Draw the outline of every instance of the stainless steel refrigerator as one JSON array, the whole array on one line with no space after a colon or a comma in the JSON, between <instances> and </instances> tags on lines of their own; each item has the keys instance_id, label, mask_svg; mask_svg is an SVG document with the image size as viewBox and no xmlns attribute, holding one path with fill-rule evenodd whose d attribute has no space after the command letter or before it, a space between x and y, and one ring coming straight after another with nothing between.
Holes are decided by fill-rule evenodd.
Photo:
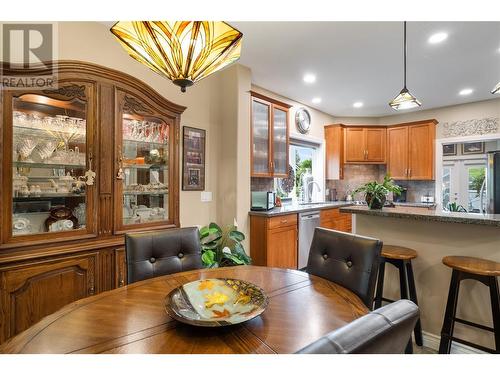
<instances>
[{"instance_id":1,"label":"stainless steel refrigerator","mask_svg":"<svg viewBox=\"0 0 500 375\"><path fill-rule=\"evenodd\" d=\"M493 151L487 153L487 160L486 183L486 203L485 207L486 213L493 214L500 214L500 151Z\"/></svg>"}]
</instances>

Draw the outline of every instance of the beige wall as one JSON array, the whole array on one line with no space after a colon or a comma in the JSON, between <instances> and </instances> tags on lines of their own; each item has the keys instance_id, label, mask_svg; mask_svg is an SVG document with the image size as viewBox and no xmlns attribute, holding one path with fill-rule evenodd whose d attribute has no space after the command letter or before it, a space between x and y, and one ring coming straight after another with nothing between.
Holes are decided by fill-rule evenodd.
<instances>
[{"instance_id":1,"label":"beige wall","mask_svg":"<svg viewBox=\"0 0 500 375\"><path fill-rule=\"evenodd\" d=\"M442 257L449 255L457 255L472 256L489 259L500 262L500 228L477 225L431 222L394 218L378 217L363 215L356 215L356 233L381 239L385 244L400 245L415 249L419 255L413 262L417 292L421 314L422 327L424 331L436 335L440 334L451 276L451 269L441 264ZM486 286L471 280L465 280L461 285L457 313L458 317L492 327L492 321L489 292ZM494 347L493 335L457 323L455 330L456 336L490 347ZM394 267L386 265L385 298L399 299L399 287L398 274Z\"/></svg>"},{"instance_id":2,"label":"beige wall","mask_svg":"<svg viewBox=\"0 0 500 375\"><path fill-rule=\"evenodd\" d=\"M436 119L439 123L437 127L437 138L442 138L442 128L441 124L447 122L470 120L491 117L500 118L500 99L491 99L491 100L457 105L420 111L389 116L379 118L379 123L386 125L429 119Z\"/></svg>"}]
</instances>

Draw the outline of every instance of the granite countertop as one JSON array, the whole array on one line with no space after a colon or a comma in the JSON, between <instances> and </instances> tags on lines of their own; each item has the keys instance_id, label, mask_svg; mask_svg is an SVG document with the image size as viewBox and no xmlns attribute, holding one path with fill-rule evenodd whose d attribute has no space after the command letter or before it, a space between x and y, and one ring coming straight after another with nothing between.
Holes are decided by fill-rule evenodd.
<instances>
[{"instance_id":1,"label":"granite countertop","mask_svg":"<svg viewBox=\"0 0 500 375\"><path fill-rule=\"evenodd\" d=\"M352 202L342 201L334 201L330 202L325 202L309 204L294 204L284 205L281 207L276 207L270 210L266 211L249 211L249 215L258 216L263 216L270 217L302 212L322 210L323 209L338 208L347 206L352 205Z\"/></svg>"},{"instance_id":2,"label":"granite countertop","mask_svg":"<svg viewBox=\"0 0 500 375\"><path fill-rule=\"evenodd\" d=\"M387 207L380 210L371 210L366 206L352 206L341 208L340 212L376 216L410 219L428 221L483 225L500 227L500 214L487 214L471 213L449 212L444 212L440 210L418 207L403 206Z\"/></svg>"}]
</instances>

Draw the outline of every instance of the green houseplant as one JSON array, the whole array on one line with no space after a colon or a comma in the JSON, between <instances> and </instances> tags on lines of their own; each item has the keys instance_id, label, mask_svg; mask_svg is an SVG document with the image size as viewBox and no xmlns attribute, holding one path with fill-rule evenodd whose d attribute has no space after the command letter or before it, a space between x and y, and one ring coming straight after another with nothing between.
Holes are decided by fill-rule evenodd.
<instances>
[{"instance_id":1,"label":"green houseplant","mask_svg":"<svg viewBox=\"0 0 500 375\"><path fill-rule=\"evenodd\" d=\"M383 206L387 198L387 194L391 192L396 195L400 195L402 191L402 188L396 184L393 181L388 174L386 174L382 183L378 183L377 181L371 181L357 188L353 193L354 194L362 192L365 193L365 199L370 209L381 209Z\"/></svg>"},{"instance_id":2,"label":"green houseplant","mask_svg":"<svg viewBox=\"0 0 500 375\"><path fill-rule=\"evenodd\" d=\"M202 248L202 262L205 268L212 268L228 266L251 264L251 258L247 255L241 242L245 239L245 235L241 232L233 225L229 225L223 228L219 227L216 223L212 223L200 229L200 240Z\"/></svg>"}]
</instances>

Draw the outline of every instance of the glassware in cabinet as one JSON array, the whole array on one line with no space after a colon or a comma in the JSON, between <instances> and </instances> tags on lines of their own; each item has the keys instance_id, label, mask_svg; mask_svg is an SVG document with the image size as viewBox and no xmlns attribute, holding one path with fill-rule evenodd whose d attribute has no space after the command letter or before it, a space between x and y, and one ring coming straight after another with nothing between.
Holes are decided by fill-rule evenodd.
<instances>
[{"instance_id":1,"label":"glassware in cabinet","mask_svg":"<svg viewBox=\"0 0 500 375\"><path fill-rule=\"evenodd\" d=\"M87 145L87 102L76 97L65 101L48 96L30 93L12 97L12 237L17 236L84 229L86 225L86 213L88 177L94 173L87 169L86 161Z\"/></svg>"},{"instance_id":2,"label":"glassware in cabinet","mask_svg":"<svg viewBox=\"0 0 500 375\"><path fill-rule=\"evenodd\" d=\"M122 202L123 206L122 219L122 225L129 225L162 222L169 220L169 154L170 126L163 119L153 116L144 116L124 111L122 118L122 136L123 144L119 151L121 165L117 175L122 181Z\"/></svg>"}]
</instances>

